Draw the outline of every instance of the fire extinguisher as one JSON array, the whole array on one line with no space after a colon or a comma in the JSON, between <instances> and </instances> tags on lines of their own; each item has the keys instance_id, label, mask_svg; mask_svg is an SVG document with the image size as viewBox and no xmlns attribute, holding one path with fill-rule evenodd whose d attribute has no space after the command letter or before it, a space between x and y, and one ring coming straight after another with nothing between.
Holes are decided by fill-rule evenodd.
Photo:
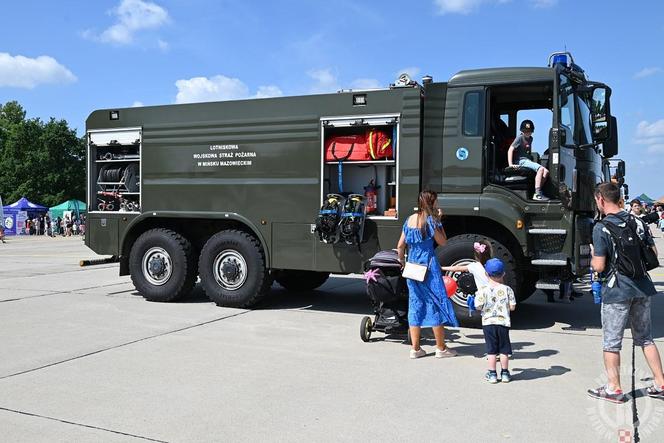
<instances>
[{"instance_id":1,"label":"fire extinguisher","mask_svg":"<svg viewBox=\"0 0 664 443\"><path fill-rule=\"evenodd\" d=\"M373 179L369 182L368 186L364 187L365 192L365 196L366 202L365 201L366 211L368 214L372 214L376 212L377 208L377 187L376 187Z\"/></svg>"}]
</instances>

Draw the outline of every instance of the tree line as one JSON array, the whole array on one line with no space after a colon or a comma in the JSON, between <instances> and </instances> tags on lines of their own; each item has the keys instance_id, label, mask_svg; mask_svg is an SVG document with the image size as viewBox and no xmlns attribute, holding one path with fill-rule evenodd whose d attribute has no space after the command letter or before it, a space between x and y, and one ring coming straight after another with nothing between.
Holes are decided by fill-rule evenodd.
<instances>
[{"instance_id":1,"label":"tree line","mask_svg":"<svg viewBox=\"0 0 664 443\"><path fill-rule=\"evenodd\" d=\"M6 206L24 196L33 202L51 207L69 199L77 199L85 201L86 178L85 163L86 142L84 137L78 137L75 130L71 129L66 121L52 118L45 122L38 118L26 119L26 111L17 101L11 101L0 105L0 194Z\"/></svg>"}]
</instances>

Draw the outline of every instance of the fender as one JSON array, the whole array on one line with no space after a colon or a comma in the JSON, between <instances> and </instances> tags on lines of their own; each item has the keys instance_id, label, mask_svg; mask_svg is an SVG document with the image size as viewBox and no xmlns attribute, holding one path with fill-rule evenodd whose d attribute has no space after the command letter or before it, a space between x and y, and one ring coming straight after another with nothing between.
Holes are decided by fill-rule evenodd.
<instances>
[{"instance_id":1,"label":"fender","mask_svg":"<svg viewBox=\"0 0 664 443\"><path fill-rule=\"evenodd\" d=\"M220 212L192 211L183 212L173 211L154 211L143 213L129 222L125 231L122 235L122 239L120 243L120 256L126 256L126 239L129 234L140 226L154 219L202 219L238 222L248 227L251 232L259 241L265 253L266 267L270 269L270 251L267 243L263 235L253 222L238 213L230 212Z\"/></svg>"},{"instance_id":2,"label":"fender","mask_svg":"<svg viewBox=\"0 0 664 443\"><path fill-rule=\"evenodd\" d=\"M480 195L479 216L490 219L500 224L511 233L518 242L524 253L527 251L527 231L525 227L517 229L516 221L521 219L525 226L525 215L521 207L514 202L511 198L506 198L499 193L485 192Z\"/></svg>"}]
</instances>

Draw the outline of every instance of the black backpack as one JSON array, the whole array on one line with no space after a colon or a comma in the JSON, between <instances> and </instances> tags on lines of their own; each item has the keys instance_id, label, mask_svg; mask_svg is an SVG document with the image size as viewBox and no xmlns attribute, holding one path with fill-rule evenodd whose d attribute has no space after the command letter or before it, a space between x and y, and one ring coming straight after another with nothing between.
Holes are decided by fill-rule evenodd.
<instances>
[{"instance_id":1,"label":"black backpack","mask_svg":"<svg viewBox=\"0 0 664 443\"><path fill-rule=\"evenodd\" d=\"M655 268L659 265L656 255L653 260L654 251L643 242L638 235L636 221L633 215L630 215L625 219L614 214L618 218L626 224L623 227L605 220L599 222L606 227L612 238L615 250L614 255L611 259L614 269L619 273L630 278L635 279L643 278L647 275L647 271Z\"/></svg>"}]
</instances>

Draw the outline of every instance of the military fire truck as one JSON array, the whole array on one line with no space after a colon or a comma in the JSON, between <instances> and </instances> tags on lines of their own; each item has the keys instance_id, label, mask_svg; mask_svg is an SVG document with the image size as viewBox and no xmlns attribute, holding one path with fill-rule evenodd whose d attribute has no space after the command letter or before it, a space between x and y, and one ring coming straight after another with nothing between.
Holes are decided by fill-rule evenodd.
<instances>
[{"instance_id":1,"label":"military fire truck","mask_svg":"<svg viewBox=\"0 0 664 443\"><path fill-rule=\"evenodd\" d=\"M362 273L364 262L378 251L395 247L406 218L413 213L421 189L436 190L449 242L436 250L441 265L460 264L472 259L472 244L483 237L491 241L496 256L506 262L507 280L522 301L537 289L552 290L588 271L594 207L593 188L606 178L608 159L617 153L616 121L610 114L610 87L589 78L569 53L554 53L546 67L463 70L444 83L425 76L420 84L404 76L385 89L340 92L331 94L100 110L92 112L86 122L88 145L88 220L85 244L97 253L118 256L121 275L129 274L138 291L149 301L172 301L190 292L198 278L208 297L220 306L253 307L269 290L274 281L291 290L311 290L323 284L330 274ZM550 110L550 128L536 128L543 155L534 158L551 171L545 190L551 201L533 201L533 176L526 170L507 167L507 147L518 134L517 112L533 110ZM456 306L466 306L463 294L453 296Z\"/></svg>"}]
</instances>

